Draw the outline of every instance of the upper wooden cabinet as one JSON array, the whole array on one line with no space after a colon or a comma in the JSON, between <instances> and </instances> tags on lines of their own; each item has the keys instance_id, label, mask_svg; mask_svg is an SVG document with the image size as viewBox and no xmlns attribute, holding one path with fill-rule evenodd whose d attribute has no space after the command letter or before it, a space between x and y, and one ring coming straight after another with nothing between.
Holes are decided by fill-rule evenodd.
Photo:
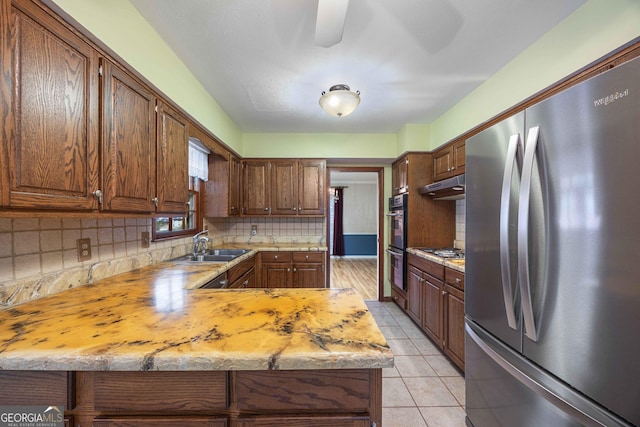
<instances>
[{"instance_id":1,"label":"upper wooden cabinet","mask_svg":"<svg viewBox=\"0 0 640 427\"><path fill-rule=\"evenodd\" d=\"M158 212L169 213L185 213L187 209L189 181L188 174L188 143L187 120L179 112L162 101L158 101L157 108L157 165L156 169L157 197L156 207Z\"/></svg>"},{"instance_id":2,"label":"upper wooden cabinet","mask_svg":"<svg viewBox=\"0 0 640 427\"><path fill-rule=\"evenodd\" d=\"M242 160L242 185L243 215L272 215L285 216L300 215L325 216L326 160L313 159L303 160L281 159L274 160L256 159Z\"/></svg>"},{"instance_id":3,"label":"upper wooden cabinet","mask_svg":"<svg viewBox=\"0 0 640 427\"><path fill-rule=\"evenodd\" d=\"M102 150L103 210L113 211L150 212L156 211L153 199L156 195L156 96L148 89L129 74L103 58L101 62L102 78L102 117L103 131Z\"/></svg>"},{"instance_id":4,"label":"upper wooden cabinet","mask_svg":"<svg viewBox=\"0 0 640 427\"><path fill-rule=\"evenodd\" d=\"M433 153L433 180L436 181L459 175L465 172L465 140L458 140L438 150Z\"/></svg>"},{"instance_id":5,"label":"upper wooden cabinet","mask_svg":"<svg viewBox=\"0 0 640 427\"><path fill-rule=\"evenodd\" d=\"M271 199L270 196L270 162L266 160L242 160L242 215L269 215Z\"/></svg>"},{"instance_id":6,"label":"upper wooden cabinet","mask_svg":"<svg viewBox=\"0 0 640 427\"><path fill-rule=\"evenodd\" d=\"M298 215L316 215L321 216L325 215L326 160L315 160L300 160L298 163Z\"/></svg>"},{"instance_id":7,"label":"upper wooden cabinet","mask_svg":"<svg viewBox=\"0 0 640 427\"><path fill-rule=\"evenodd\" d=\"M39 209L91 210L98 208L97 199L92 193L98 188L99 171L98 166L98 54L91 46L65 26L47 14L37 5L28 1L2 1L0 8L0 28L1 34L0 57L0 111L2 146L0 150L0 206Z\"/></svg>"},{"instance_id":8,"label":"upper wooden cabinet","mask_svg":"<svg viewBox=\"0 0 640 427\"><path fill-rule=\"evenodd\" d=\"M395 195L405 193L409 190L408 177L408 168L409 162L408 155L406 155L395 161L392 165L392 193Z\"/></svg>"}]
</instances>

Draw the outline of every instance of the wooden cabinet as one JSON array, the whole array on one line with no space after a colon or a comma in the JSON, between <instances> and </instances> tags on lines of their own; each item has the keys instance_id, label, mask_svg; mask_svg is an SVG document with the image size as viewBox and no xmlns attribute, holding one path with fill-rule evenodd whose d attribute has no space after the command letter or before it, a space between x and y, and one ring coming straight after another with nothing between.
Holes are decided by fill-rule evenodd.
<instances>
[{"instance_id":1,"label":"wooden cabinet","mask_svg":"<svg viewBox=\"0 0 640 427\"><path fill-rule=\"evenodd\" d=\"M465 173L465 140L461 139L453 142L439 149L433 153L433 180L437 181Z\"/></svg>"},{"instance_id":2,"label":"wooden cabinet","mask_svg":"<svg viewBox=\"0 0 640 427\"><path fill-rule=\"evenodd\" d=\"M405 312L419 325L427 336L432 339L459 368L464 370L464 273L460 272L409 253L408 258L408 274Z\"/></svg>"},{"instance_id":3,"label":"wooden cabinet","mask_svg":"<svg viewBox=\"0 0 640 427\"><path fill-rule=\"evenodd\" d=\"M0 401L2 405L38 405L63 404L66 410L74 406L72 389L73 385L67 372L53 371L48 372L44 371L12 371L4 370L0 372Z\"/></svg>"},{"instance_id":4,"label":"wooden cabinet","mask_svg":"<svg viewBox=\"0 0 640 427\"><path fill-rule=\"evenodd\" d=\"M446 267L445 272L444 302L443 311L444 321L443 342L443 350L457 366L464 370L464 273Z\"/></svg>"},{"instance_id":5,"label":"wooden cabinet","mask_svg":"<svg viewBox=\"0 0 640 427\"><path fill-rule=\"evenodd\" d=\"M293 280L292 285L296 288L324 288L326 280L325 277L325 252L293 252Z\"/></svg>"},{"instance_id":6,"label":"wooden cabinet","mask_svg":"<svg viewBox=\"0 0 640 427\"><path fill-rule=\"evenodd\" d=\"M404 193L409 191L408 173L408 169L409 161L408 155L406 155L395 161L392 165L392 194L395 195Z\"/></svg>"},{"instance_id":7,"label":"wooden cabinet","mask_svg":"<svg viewBox=\"0 0 640 427\"><path fill-rule=\"evenodd\" d=\"M102 76L102 122L103 126L102 147L102 187L103 196L102 209L107 211L152 212L156 210L153 200L156 195L156 98L154 94L129 74L103 58L101 62Z\"/></svg>"},{"instance_id":8,"label":"wooden cabinet","mask_svg":"<svg viewBox=\"0 0 640 427\"><path fill-rule=\"evenodd\" d=\"M201 417L184 417L167 415L161 418L157 417L140 417L106 418L95 418L90 426L94 427L173 427L177 426L184 427L228 427L227 418Z\"/></svg>"},{"instance_id":9,"label":"wooden cabinet","mask_svg":"<svg viewBox=\"0 0 640 427\"><path fill-rule=\"evenodd\" d=\"M298 208L297 215L306 215L325 216L325 202L326 196L325 192L326 180L326 160L309 159L311 160L302 160L298 161L298 190L297 194Z\"/></svg>"},{"instance_id":10,"label":"wooden cabinet","mask_svg":"<svg viewBox=\"0 0 640 427\"><path fill-rule=\"evenodd\" d=\"M28 209L57 209L84 211L98 208L97 199L92 193L99 188L98 147L99 134L98 99L98 54L90 45L64 25L43 11L36 3L25 0L2 1L0 8L0 27L1 35L0 62L0 122L0 206Z\"/></svg>"},{"instance_id":11,"label":"wooden cabinet","mask_svg":"<svg viewBox=\"0 0 640 427\"><path fill-rule=\"evenodd\" d=\"M298 206L297 196L298 192L298 165L296 160L273 160L271 163L271 193L270 214L277 215L296 215Z\"/></svg>"},{"instance_id":12,"label":"wooden cabinet","mask_svg":"<svg viewBox=\"0 0 640 427\"><path fill-rule=\"evenodd\" d=\"M157 101L157 153L156 182L157 192L156 211L164 213L185 213L187 209L189 181L188 176L188 135L186 118L163 101Z\"/></svg>"},{"instance_id":13,"label":"wooden cabinet","mask_svg":"<svg viewBox=\"0 0 640 427\"><path fill-rule=\"evenodd\" d=\"M233 155L231 155L229 159L229 193L228 211L230 216L236 216L240 214L241 202L241 163L239 158Z\"/></svg>"},{"instance_id":14,"label":"wooden cabinet","mask_svg":"<svg viewBox=\"0 0 640 427\"><path fill-rule=\"evenodd\" d=\"M251 257L251 258L243 261L239 264L231 268L227 273L229 284L228 288L254 288L256 284L255 281L255 257Z\"/></svg>"},{"instance_id":15,"label":"wooden cabinet","mask_svg":"<svg viewBox=\"0 0 640 427\"><path fill-rule=\"evenodd\" d=\"M326 160L313 159L303 160L281 159L274 160L256 159L242 160L242 214L250 216L254 215L303 216L325 216L325 211Z\"/></svg>"},{"instance_id":16,"label":"wooden cabinet","mask_svg":"<svg viewBox=\"0 0 640 427\"><path fill-rule=\"evenodd\" d=\"M406 312L418 325L422 325L422 321L423 287L424 289L423 280L423 272L413 265L408 265L407 272L407 297Z\"/></svg>"},{"instance_id":17,"label":"wooden cabinet","mask_svg":"<svg viewBox=\"0 0 640 427\"><path fill-rule=\"evenodd\" d=\"M271 199L270 192L271 188L270 183L270 162L265 160L242 160L242 215L269 215Z\"/></svg>"},{"instance_id":18,"label":"wooden cabinet","mask_svg":"<svg viewBox=\"0 0 640 427\"><path fill-rule=\"evenodd\" d=\"M260 282L256 286L266 288L290 288L294 287L305 288L324 288L326 281L325 273L326 269L325 264L325 252L261 252L259 255Z\"/></svg>"}]
</instances>

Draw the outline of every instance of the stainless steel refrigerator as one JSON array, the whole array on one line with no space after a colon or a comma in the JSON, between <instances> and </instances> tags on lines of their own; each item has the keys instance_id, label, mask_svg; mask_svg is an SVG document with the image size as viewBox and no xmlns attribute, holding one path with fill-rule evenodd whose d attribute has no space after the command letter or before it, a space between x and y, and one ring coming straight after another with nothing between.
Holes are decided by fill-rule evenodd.
<instances>
[{"instance_id":1,"label":"stainless steel refrigerator","mask_svg":"<svg viewBox=\"0 0 640 427\"><path fill-rule=\"evenodd\" d=\"M560 93L468 139L466 149L466 286L465 290L466 398L467 424L477 427L520 426L640 425L640 58L615 68Z\"/></svg>"}]
</instances>

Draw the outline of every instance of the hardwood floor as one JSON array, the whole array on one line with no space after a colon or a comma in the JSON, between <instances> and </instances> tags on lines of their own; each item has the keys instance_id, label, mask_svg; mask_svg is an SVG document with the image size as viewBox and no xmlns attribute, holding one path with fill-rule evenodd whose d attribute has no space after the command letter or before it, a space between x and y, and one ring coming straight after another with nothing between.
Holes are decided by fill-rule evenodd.
<instances>
[{"instance_id":1,"label":"hardwood floor","mask_svg":"<svg viewBox=\"0 0 640 427\"><path fill-rule=\"evenodd\" d=\"M331 288L354 288L361 295L364 300L378 300L377 269L377 262L376 258L349 258L331 257Z\"/></svg>"}]
</instances>

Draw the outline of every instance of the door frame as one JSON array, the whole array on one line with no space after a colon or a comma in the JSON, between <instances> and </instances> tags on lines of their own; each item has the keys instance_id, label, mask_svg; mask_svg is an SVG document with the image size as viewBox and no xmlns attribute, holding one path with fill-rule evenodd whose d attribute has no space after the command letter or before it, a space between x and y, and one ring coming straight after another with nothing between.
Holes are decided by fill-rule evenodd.
<instances>
[{"instance_id":1,"label":"door frame","mask_svg":"<svg viewBox=\"0 0 640 427\"><path fill-rule=\"evenodd\" d=\"M378 301L384 301L384 258L383 254L384 236L384 225L383 221L384 205L384 166L365 167L351 166L327 166L327 180L326 203L327 208L326 223L326 239L328 249L326 255L327 275L327 284L330 289L331 277L330 263L331 249L328 245L330 244L330 225L329 204L331 201L330 195L331 181L331 171L344 172L370 172L377 173L378 207L377 253L378 271Z\"/></svg>"}]
</instances>

